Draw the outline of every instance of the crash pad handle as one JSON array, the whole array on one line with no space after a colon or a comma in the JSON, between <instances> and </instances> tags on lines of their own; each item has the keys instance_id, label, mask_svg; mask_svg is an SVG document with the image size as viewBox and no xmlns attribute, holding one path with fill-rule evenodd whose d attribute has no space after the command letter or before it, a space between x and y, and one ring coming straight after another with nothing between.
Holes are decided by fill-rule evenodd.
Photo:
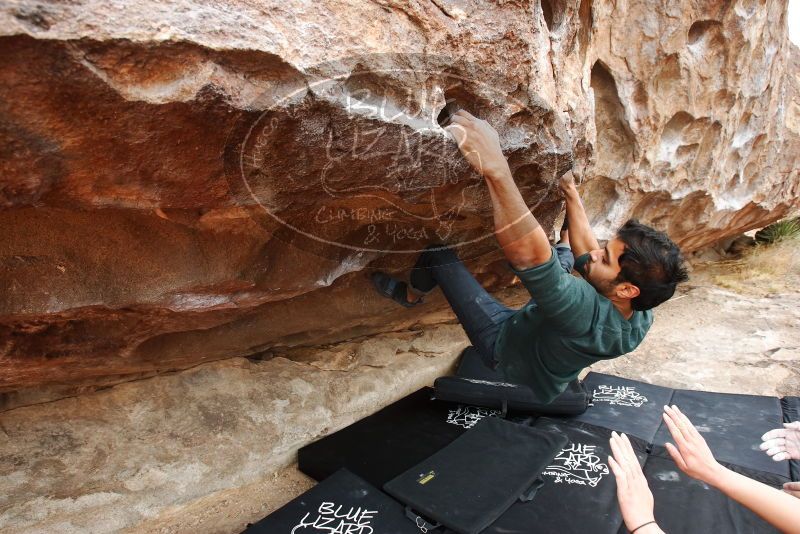
<instances>
[{"instance_id":1,"label":"crash pad handle","mask_svg":"<svg viewBox=\"0 0 800 534\"><path fill-rule=\"evenodd\" d=\"M438 522L434 523L429 522L419 514L413 510L410 506L405 506L405 515L414 522L417 527L424 533L438 528L442 525Z\"/></svg>"},{"instance_id":2,"label":"crash pad handle","mask_svg":"<svg viewBox=\"0 0 800 534\"><path fill-rule=\"evenodd\" d=\"M540 488L544 485L544 481L540 478L537 478L528 490L527 490L518 498L522 502L530 502L535 496Z\"/></svg>"}]
</instances>

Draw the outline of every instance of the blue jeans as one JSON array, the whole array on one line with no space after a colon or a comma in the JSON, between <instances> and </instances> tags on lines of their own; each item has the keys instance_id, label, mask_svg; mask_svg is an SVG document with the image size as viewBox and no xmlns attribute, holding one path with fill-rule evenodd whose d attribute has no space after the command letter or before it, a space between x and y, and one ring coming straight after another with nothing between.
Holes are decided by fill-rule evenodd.
<instances>
[{"instance_id":1,"label":"blue jeans","mask_svg":"<svg viewBox=\"0 0 800 534\"><path fill-rule=\"evenodd\" d=\"M460 260L453 250L443 245L432 245L421 254L411 272L410 277L411 287L420 292L429 292L439 285L473 346L478 350L487 366L495 369L497 361L494 348L502 323L518 311L507 307L495 299L483 288ZM574 264L574 257L569 246L560 244L555 247L559 262L567 272L571 272Z\"/></svg>"}]
</instances>

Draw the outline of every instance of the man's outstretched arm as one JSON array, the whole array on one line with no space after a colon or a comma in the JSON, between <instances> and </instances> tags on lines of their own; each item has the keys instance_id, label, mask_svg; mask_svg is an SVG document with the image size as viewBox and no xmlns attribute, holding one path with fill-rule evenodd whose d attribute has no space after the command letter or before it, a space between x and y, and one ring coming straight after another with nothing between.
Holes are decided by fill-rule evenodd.
<instances>
[{"instance_id":1,"label":"man's outstretched arm","mask_svg":"<svg viewBox=\"0 0 800 534\"><path fill-rule=\"evenodd\" d=\"M524 270L547 262L552 256L551 246L543 229L530 211L512 177L510 169L501 149L497 132L484 120L478 119L462 109L454 114L450 125L446 128L455 138L464 157L485 179L489 190L493 206L495 233L499 243L511 265L518 270Z\"/></svg>"},{"instance_id":2,"label":"man's outstretched arm","mask_svg":"<svg viewBox=\"0 0 800 534\"><path fill-rule=\"evenodd\" d=\"M574 255L579 256L593 250L601 248L593 234L576 186L575 185L572 171L569 171L560 178L560 187L564 195L566 202L566 218L568 222L569 234L569 243Z\"/></svg>"}]
</instances>

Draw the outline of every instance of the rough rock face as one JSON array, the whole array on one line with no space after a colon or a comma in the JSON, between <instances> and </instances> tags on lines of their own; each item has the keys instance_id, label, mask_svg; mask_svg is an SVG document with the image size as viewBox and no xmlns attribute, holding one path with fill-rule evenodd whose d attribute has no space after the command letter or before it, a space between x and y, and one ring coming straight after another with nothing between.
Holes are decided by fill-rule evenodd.
<instances>
[{"instance_id":1,"label":"rough rock face","mask_svg":"<svg viewBox=\"0 0 800 534\"><path fill-rule=\"evenodd\" d=\"M99 392L0 413L0 529L4 534L77 533L147 532L150 520L175 517L185 524L180 528L151 529L156 532L238 532L270 511L250 510L248 518L235 517L241 497L225 498L225 492L270 480L273 472L295 460L298 447L349 424L451 371L457 353L467 344L462 329L456 325L440 325L418 332L378 335L364 341L336 344L323 351L302 350L261 362L238 358L202 365L186 371L119 385ZM206 512L186 510L206 498L206 506L223 507L217 513L218 527L186 525ZM264 487L250 489L249 503L264 503Z\"/></svg>"},{"instance_id":2,"label":"rough rock face","mask_svg":"<svg viewBox=\"0 0 800 534\"><path fill-rule=\"evenodd\" d=\"M444 306L440 298L424 309L402 310L372 294L365 273L375 268L403 270L426 243L453 243L486 285L497 288L512 281L493 240L489 194L436 123L440 112L450 98L496 125L519 186L543 226L551 228L562 206L554 183L572 165L583 178L584 199L599 237L607 237L630 215L666 230L687 250L772 222L798 206L800 134L796 48L786 39L786 4L778 1L612 4L593 0L513 2L490 6L465 0L421 2L126 2L118 1L35 2L24 0L0 6L0 377L1 408L223 358L270 353L281 347L325 343L411 325Z\"/></svg>"}]
</instances>

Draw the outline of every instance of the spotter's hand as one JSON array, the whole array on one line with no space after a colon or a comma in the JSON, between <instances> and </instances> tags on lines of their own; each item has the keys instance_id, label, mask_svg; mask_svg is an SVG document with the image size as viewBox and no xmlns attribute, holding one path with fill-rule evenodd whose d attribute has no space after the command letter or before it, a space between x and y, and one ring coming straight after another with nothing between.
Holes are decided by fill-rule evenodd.
<instances>
[{"instance_id":1,"label":"spotter's hand","mask_svg":"<svg viewBox=\"0 0 800 534\"><path fill-rule=\"evenodd\" d=\"M677 406L664 406L663 418L675 444L669 443L665 444L668 453L681 470L693 478L712 484L719 476L720 472L724 469L716 460L702 435L685 415L681 412Z\"/></svg>"},{"instance_id":2,"label":"spotter's hand","mask_svg":"<svg viewBox=\"0 0 800 534\"><path fill-rule=\"evenodd\" d=\"M511 176L510 170L501 148L497 131L486 121L475 117L465 110L460 110L453 115L450 124L444 129L452 135L465 158L476 171L488 179L500 179Z\"/></svg>"},{"instance_id":3,"label":"spotter's hand","mask_svg":"<svg viewBox=\"0 0 800 534\"><path fill-rule=\"evenodd\" d=\"M632 530L643 525L648 525L647 532L661 532L654 523L654 498L643 473L638 459L628 438L625 434L612 433L610 444L613 456L608 458L609 465L615 477L617 485L617 498L623 518L628 530Z\"/></svg>"}]
</instances>

